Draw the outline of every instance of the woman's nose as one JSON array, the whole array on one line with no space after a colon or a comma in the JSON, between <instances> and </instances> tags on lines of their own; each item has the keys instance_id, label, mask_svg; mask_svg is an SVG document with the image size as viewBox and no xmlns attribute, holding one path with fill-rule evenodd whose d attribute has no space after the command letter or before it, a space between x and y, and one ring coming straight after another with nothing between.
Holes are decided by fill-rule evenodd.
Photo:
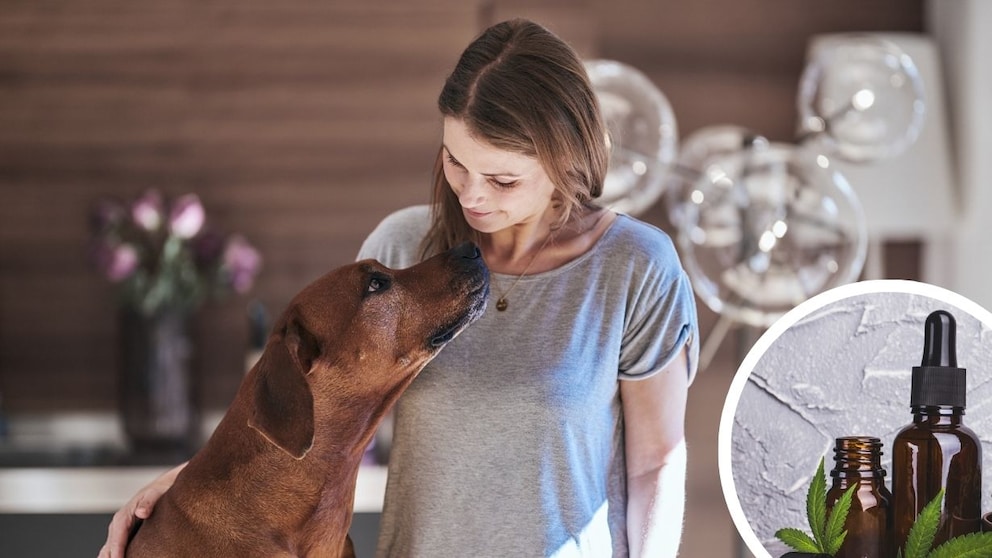
<instances>
[{"instance_id":1,"label":"woman's nose","mask_svg":"<svg viewBox=\"0 0 992 558\"><path fill-rule=\"evenodd\" d=\"M482 204L485 199L485 178L481 176L466 175L461 182L459 191L457 193L460 204L464 207L476 207Z\"/></svg>"}]
</instances>

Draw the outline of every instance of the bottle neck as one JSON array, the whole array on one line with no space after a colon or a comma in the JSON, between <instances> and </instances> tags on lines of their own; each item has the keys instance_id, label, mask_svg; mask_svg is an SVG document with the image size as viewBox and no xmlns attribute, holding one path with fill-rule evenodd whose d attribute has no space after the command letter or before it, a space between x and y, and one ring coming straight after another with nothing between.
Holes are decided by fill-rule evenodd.
<instances>
[{"instance_id":1,"label":"bottle neck","mask_svg":"<svg viewBox=\"0 0 992 558\"><path fill-rule=\"evenodd\" d=\"M913 406L912 409L914 424L945 425L958 425L962 423L962 418L965 413L964 407L940 406Z\"/></svg>"},{"instance_id":2,"label":"bottle neck","mask_svg":"<svg viewBox=\"0 0 992 558\"><path fill-rule=\"evenodd\" d=\"M870 437L847 437L836 439L836 444L834 448L834 458L835 464L830 474L835 484L843 486L872 480L881 482L885 475L885 471L881 464L881 442L878 438Z\"/></svg>"}]
</instances>

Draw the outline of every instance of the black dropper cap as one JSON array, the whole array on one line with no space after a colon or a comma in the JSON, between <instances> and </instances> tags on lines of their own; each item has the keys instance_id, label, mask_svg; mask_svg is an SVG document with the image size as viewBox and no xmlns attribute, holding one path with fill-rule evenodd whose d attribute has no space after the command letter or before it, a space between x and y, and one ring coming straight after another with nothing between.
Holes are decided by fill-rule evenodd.
<instances>
[{"instance_id":1,"label":"black dropper cap","mask_svg":"<svg viewBox=\"0 0 992 558\"><path fill-rule=\"evenodd\" d=\"M911 406L947 406L964 408L966 403L966 369L957 367L956 356L956 323L954 318L948 311L938 310L931 313L926 319L924 347L921 366L912 368Z\"/></svg>"}]
</instances>

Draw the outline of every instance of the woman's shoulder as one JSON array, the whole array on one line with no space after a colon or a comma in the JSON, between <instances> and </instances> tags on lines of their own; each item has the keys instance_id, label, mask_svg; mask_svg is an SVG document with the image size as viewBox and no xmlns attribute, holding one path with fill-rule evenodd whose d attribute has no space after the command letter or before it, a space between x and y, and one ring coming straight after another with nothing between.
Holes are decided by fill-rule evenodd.
<instances>
[{"instance_id":1,"label":"woman's shoulder","mask_svg":"<svg viewBox=\"0 0 992 558\"><path fill-rule=\"evenodd\" d=\"M607 238L618 247L623 246L622 250L607 250L606 252L618 258L629 257L633 254L646 256L648 261L661 260L667 263L678 262L678 255L673 241L669 234L657 226L626 214L617 214L616 219Z\"/></svg>"},{"instance_id":2,"label":"woman's shoulder","mask_svg":"<svg viewBox=\"0 0 992 558\"><path fill-rule=\"evenodd\" d=\"M385 217L379 224L377 228L387 228L395 230L405 230L412 229L426 231L429 225L430 209L428 205L413 205L396 210Z\"/></svg>"},{"instance_id":3,"label":"woman's shoulder","mask_svg":"<svg viewBox=\"0 0 992 558\"><path fill-rule=\"evenodd\" d=\"M417 262L420 245L430 226L430 210L428 205L416 205L397 210L382 219L365 240L356 259L375 259L388 266L396 268L409 266Z\"/></svg>"}]
</instances>

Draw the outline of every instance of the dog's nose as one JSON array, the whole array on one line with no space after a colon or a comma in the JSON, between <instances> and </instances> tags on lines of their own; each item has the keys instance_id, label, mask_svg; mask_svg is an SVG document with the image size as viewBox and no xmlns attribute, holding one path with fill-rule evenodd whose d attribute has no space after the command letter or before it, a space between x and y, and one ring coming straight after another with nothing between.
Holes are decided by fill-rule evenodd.
<instances>
[{"instance_id":1,"label":"dog's nose","mask_svg":"<svg viewBox=\"0 0 992 558\"><path fill-rule=\"evenodd\" d=\"M481 252L477 245L472 242L465 242L453 248L455 257L470 259L477 259L481 257Z\"/></svg>"}]
</instances>

